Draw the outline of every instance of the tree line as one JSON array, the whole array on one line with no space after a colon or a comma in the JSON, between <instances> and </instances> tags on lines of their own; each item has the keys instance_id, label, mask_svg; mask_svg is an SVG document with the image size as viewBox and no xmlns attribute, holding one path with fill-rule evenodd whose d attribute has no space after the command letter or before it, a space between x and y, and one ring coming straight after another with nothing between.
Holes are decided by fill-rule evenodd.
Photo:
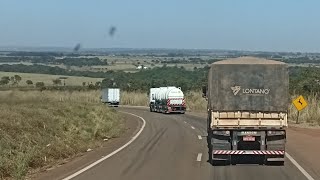
<instances>
[{"instance_id":1,"label":"tree line","mask_svg":"<svg viewBox=\"0 0 320 180\"><path fill-rule=\"evenodd\" d=\"M87 66L93 66L104 65L108 65L107 60L101 60L97 57L91 58L69 57L60 58L56 59L55 57L51 56L42 56L38 57L38 56L33 57L27 56L29 57L25 57L21 56L22 57L0 57L0 62L5 63L14 63L25 62L37 64L51 64L55 65L62 64L68 66L80 66L78 67Z\"/></svg>"},{"instance_id":2,"label":"tree line","mask_svg":"<svg viewBox=\"0 0 320 180\"><path fill-rule=\"evenodd\" d=\"M101 87L117 87L127 91L140 91L147 92L151 87L168 86L176 86L181 87L184 91L197 90L201 90L202 86L207 84L207 75L209 67L193 69L195 71L189 71L182 67L156 67L152 69L147 69L134 73L128 73L121 71L94 72L86 71L72 71L56 67L52 67L40 65L29 66L18 64L16 65L0 65L0 71L11 72L34 73L73 76L81 76L99 78L104 78L101 84L97 85L93 84L92 85L86 84L86 86L91 86L92 89L97 89ZM320 92L320 69L315 67L289 67L290 92L292 93L307 94ZM6 82L15 82L19 83L19 77L3 77L0 82L2 86ZM60 84L60 80L55 80L56 84Z\"/></svg>"}]
</instances>

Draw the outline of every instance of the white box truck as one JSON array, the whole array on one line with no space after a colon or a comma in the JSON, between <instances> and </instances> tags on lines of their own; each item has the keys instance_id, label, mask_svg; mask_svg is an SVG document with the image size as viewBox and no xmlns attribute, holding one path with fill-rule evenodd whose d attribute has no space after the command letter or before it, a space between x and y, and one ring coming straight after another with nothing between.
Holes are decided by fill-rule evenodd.
<instances>
[{"instance_id":1,"label":"white box truck","mask_svg":"<svg viewBox=\"0 0 320 180\"><path fill-rule=\"evenodd\" d=\"M120 103L120 89L118 88L104 88L106 89L102 89L101 102L107 104L109 104L109 106L113 106L118 107L118 106Z\"/></svg>"}]
</instances>

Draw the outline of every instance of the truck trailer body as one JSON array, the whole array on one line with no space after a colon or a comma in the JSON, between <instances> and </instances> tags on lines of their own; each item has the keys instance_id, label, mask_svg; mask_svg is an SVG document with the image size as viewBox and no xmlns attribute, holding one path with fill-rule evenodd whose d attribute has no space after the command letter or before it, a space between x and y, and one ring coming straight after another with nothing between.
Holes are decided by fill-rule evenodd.
<instances>
[{"instance_id":1,"label":"truck trailer body","mask_svg":"<svg viewBox=\"0 0 320 180\"><path fill-rule=\"evenodd\" d=\"M120 103L120 89L118 88L104 88L106 89L102 89L101 102L110 105L108 106L113 106L118 107L118 106Z\"/></svg>"},{"instance_id":2,"label":"truck trailer body","mask_svg":"<svg viewBox=\"0 0 320 180\"><path fill-rule=\"evenodd\" d=\"M185 113L186 109L186 106L183 91L182 93L181 89L173 86L169 86L167 87L151 88L149 93L150 99L149 103L150 111L152 112L173 113Z\"/></svg>"},{"instance_id":3,"label":"truck trailer body","mask_svg":"<svg viewBox=\"0 0 320 180\"><path fill-rule=\"evenodd\" d=\"M270 60L248 57L242 57L240 58L230 59L216 62L211 65L208 75L208 86L203 89L203 95L208 101L207 108L208 112L207 125L207 130L208 134L207 138L209 153L209 160L214 164L222 161L229 164L235 164L244 157L259 159L259 164L264 164L272 161L276 161L282 165L284 162L286 137L287 117L288 117L289 87L289 82L287 65L281 62Z\"/></svg>"}]
</instances>

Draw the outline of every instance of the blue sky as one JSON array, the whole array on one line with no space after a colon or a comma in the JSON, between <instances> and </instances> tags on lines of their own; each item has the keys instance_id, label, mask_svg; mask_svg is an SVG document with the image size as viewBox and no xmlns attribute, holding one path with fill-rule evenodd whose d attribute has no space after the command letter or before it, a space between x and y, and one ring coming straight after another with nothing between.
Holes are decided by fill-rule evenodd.
<instances>
[{"instance_id":1,"label":"blue sky","mask_svg":"<svg viewBox=\"0 0 320 180\"><path fill-rule=\"evenodd\" d=\"M83 47L94 48L109 48L113 47L132 48L194 48L277 51L283 51L320 52L320 19L320 0L310 0L306 1L296 0L205 0L198 1L192 0L163 0L159 1L149 0L55 0L0 0L0 46L48 46L71 47L80 42ZM108 29L115 25L117 29L113 37L108 36Z\"/></svg>"}]
</instances>

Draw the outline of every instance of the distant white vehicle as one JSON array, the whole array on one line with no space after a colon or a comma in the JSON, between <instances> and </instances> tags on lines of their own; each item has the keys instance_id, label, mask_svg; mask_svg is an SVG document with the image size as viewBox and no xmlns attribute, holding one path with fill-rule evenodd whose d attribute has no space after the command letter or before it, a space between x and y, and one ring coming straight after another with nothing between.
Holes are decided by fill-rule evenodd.
<instances>
[{"instance_id":1,"label":"distant white vehicle","mask_svg":"<svg viewBox=\"0 0 320 180\"><path fill-rule=\"evenodd\" d=\"M109 106L113 106L118 107L118 106L120 103L120 89L118 88L104 88L106 89L102 89L101 102L107 104L109 104Z\"/></svg>"},{"instance_id":2,"label":"distant white vehicle","mask_svg":"<svg viewBox=\"0 0 320 180\"><path fill-rule=\"evenodd\" d=\"M148 67L141 65L140 65L135 68L137 69L148 69Z\"/></svg>"},{"instance_id":3,"label":"distant white vehicle","mask_svg":"<svg viewBox=\"0 0 320 180\"><path fill-rule=\"evenodd\" d=\"M180 113L184 114L186 111L186 106L184 97L184 93L181 90L181 89L174 86L169 86L167 87L151 88L149 94L149 103L150 111L152 112L173 113Z\"/></svg>"}]
</instances>

